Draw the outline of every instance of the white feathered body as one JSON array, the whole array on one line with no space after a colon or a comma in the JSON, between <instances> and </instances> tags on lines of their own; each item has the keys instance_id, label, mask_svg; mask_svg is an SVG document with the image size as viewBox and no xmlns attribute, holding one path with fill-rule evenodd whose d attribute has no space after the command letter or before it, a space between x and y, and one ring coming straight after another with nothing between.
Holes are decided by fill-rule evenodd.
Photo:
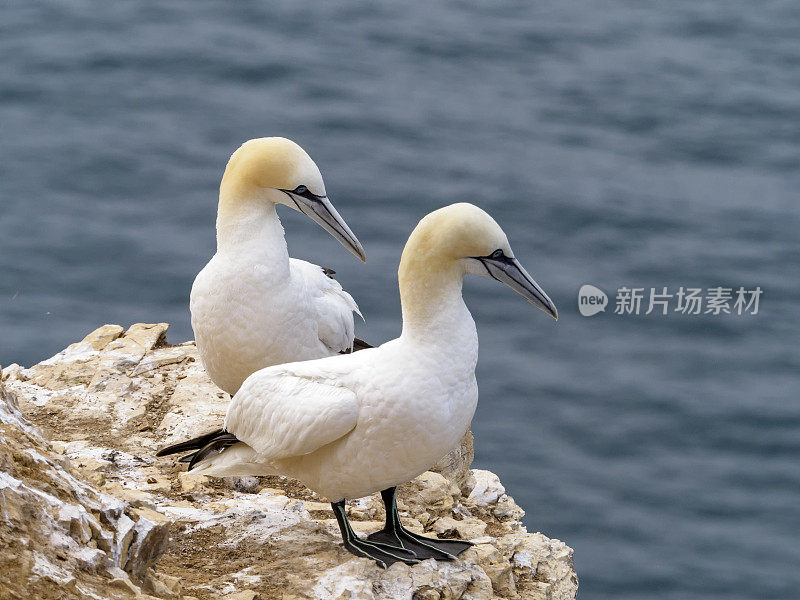
<instances>
[{"instance_id":1,"label":"white feathered body","mask_svg":"<svg viewBox=\"0 0 800 600\"><path fill-rule=\"evenodd\" d=\"M408 481L431 467L435 462L456 446L468 427L476 408L478 391L474 373L479 345L473 320L459 296L458 308L448 316L447 327L433 329L423 336L404 335L381 346L352 354L272 367L253 374L245 381L228 410L224 427L242 442L217 455L199 462L197 472L213 476L281 474L294 477L331 501L359 497Z\"/></svg>"},{"instance_id":2,"label":"white feathered body","mask_svg":"<svg viewBox=\"0 0 800 600\"><path fill-rule=\"evenodd\" d=\"M202 361L212 380L222 389L233 395L249 375L266 367L292 361L316 359L333 355L352 347L354 332L354 311L359 312L356 303L338 282L328 277L319 266L300 260L289 258L281 226L273 207L254 217L237 230L237 237L223 245L195 278L190 297L191 322Z\"/></svg>"}]
</instances>

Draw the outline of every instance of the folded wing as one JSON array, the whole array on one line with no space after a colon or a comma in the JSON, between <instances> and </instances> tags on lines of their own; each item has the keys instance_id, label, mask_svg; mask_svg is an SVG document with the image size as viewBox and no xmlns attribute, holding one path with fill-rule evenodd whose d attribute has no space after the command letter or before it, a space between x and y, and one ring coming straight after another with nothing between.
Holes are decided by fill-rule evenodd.
<instances>
[{"instance_id":1,"label":"folded wing","mask_svg":"<svg viewBox=\"0 0 800 600\"><path fill-rule=\"evenodd\" d=\"M318 335L321 342L334 353L347 350L353 346L354 332L354 312L361 316L358 306L350 294L344 290L339 282L332 278L334 271L297 259L289 259L293 274L299 277L303 282L306 294L311 297L314 304L314 313L317 319Z\"/></svg>"},{"instance_id":2,"label":"folded wing","mask_svg":"<svg viewBox=\"0 0 800 600\"><path fill-rule=\"evenodd\" d=\"M256 452L260 460L280 459L308 454L344 436L357 425L359 410L359 402L354 392L331 381L293 375L282 370L266 369L248 378L232 401L226 417L224 429L249 446Z\"/></svg>"}]
</instances>

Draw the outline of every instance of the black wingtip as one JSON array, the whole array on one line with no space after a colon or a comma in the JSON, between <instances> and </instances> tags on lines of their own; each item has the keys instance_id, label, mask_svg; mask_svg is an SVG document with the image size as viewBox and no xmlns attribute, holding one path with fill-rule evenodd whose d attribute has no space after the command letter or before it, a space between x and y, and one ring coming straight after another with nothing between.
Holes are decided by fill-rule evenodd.
<instances>
[{"instance_id":1,"label":"black wingtip","mask_svg":"<svg viewBox=\"0 0 800 600\"><path fill-rule=\"evenodd\" d=\"M206 445L193 454L183 458L190 458L188 469L190 471L202 460L212 453L218 453L223 451L239 441L233 434L225 433L212 440Z\"/></svg>"},{"instance_id":2,"label":"black wingtip","mask_svg":"<svg viewBox=\"0 0 800 600\"><path fill-rule=\"evenodd\" d=\"M373 348L373 346L366 342L358 338L354 338L353 349L354 353L356 351Z\"/></svg>"},{"instance_id":3,"label":"black wingtip","mask_svg":"<svg viewBox=\"0 0 800 600\"><path fill-rule=\"evenodd\" d=\"M192 439L165 447L157 451L155 456L160 457L192 450L198 450L202 448L215 438L227 433L221 428Z\"/></svg>"}]
</instances>

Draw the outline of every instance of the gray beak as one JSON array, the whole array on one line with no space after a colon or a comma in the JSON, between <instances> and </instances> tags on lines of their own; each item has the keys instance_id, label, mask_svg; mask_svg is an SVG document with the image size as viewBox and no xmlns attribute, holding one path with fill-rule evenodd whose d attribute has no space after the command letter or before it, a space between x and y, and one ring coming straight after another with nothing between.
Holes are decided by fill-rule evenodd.
<instances>
[{"instance_id":1,"label":"gray beak","mask_svg":"<svg viewBox=\"0 0 800 600\"><path fill-rule=\"evenodd\" d=\"M299 210L313 220L335 238L347 249L364 262L366 262L366 255L362 245L326 196L317 196L307 191L302 195L290 190L281 190L292 198Z\"/></svg>"},{"instance_id":2,"label":"gray beak","mask_svg":"<svg viewBox=\"0 0 800 600\"><path fill-rule=\"evenodd\" d=\"M497 258L491 256L477 258L484 266L491 277L510 287L528 301L554 318L558 321L558 313L555 305L543 290L523 267L516 258L510 258L503 255Z\"/></svg>"}]
</instances>

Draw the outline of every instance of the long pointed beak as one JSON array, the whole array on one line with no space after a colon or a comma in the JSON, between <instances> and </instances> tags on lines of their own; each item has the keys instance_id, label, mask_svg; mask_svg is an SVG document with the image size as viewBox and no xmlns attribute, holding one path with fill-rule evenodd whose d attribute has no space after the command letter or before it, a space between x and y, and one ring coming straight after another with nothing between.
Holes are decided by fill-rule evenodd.
<instances>
[{"instance_id":1,"label":"long pointed beak","mask_svg":"<svg viewBox=\"0 0 800 600\"><path fill-rule=\"evenodd\" d=\"M347 249L362 261L366 262L365 250L362 245L327 197L314 196L310 198L296 194L290 193L299 210L312 219L343 245Z\"/></svg>"},{"instance_id":2,"label":"long pointed beak","mask_svg":"<svg viewBox=\"0 0 800 600\"><path fill-rule=\"evenodd\" d=\"M516 258L504 257L498 260L486 257L480 259L492 277L510 287L528 301L554 318L558 321L558 313L555 305L539 285L522 266Z\"/></svg>"}]
</instances>

